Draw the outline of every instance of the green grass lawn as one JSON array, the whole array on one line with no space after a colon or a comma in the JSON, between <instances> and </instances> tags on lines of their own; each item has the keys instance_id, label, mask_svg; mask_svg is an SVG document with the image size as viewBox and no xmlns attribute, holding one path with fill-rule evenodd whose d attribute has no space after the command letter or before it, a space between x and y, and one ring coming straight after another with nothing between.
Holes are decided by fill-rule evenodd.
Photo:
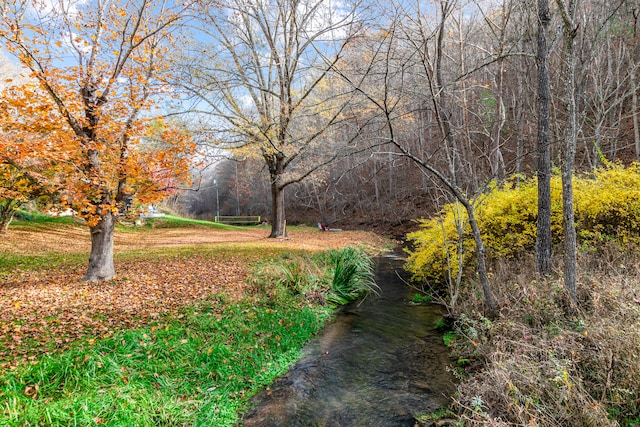
<instances>
[{"instance_id":1,"label":"green grass lawn","mask_svg":"<svg viewBox=\"0 0 640 427\"><path fill-rule=\"evenodd\" d=\"M72 350L43 357L31 365L21 367L0 376L0 426L65 426L69 425L152 426L200 425L205 426L232 426L238 421L238 413L246 404L248 397L280 375L296 360L303 345L319 329L330 314L329 308L288 301L276 304L258 300L226 305L221 295L197 306L189 308L162 322L139 329L122 331L107 339L87 338Z\"/></svg>"},{"instance_id":2,"label":"green grass lawn","mask_svg":"<svg viewBox=\"0 0 640 427\"><path fill-rule=\"evenodd\" d=\"M247 264L249 273L244 299L230 299L225 293L213 293L196 303L173 310L140 327L119 329L104 335L82 335L64 349L44 348L39 340L24 340L19 348L28 361L0 372L0 426L83 426L98 425L121 426L232 426L236 424L250 397L271 382L299 358L301 349L332 314L331 306L311 302L307 296L324 292L328 297L337 290L331 286L340 252L335 250L311 255L305 251L249 242L223 246L195 245L130 250L116 254L116 259L135 266L153 258L179 268L191 256L210 257ZM34 273L46 278L49 273L53 277L68 266L76 269L86 263L87 254L53 252L31 255L6 253L0 253L0 280L11 275L16 267L24 274ZM20 318L11 317L12 306L4 308L5 318L0 318L0 332L20 330ZM68 218L50 222L50 218L16 221L15 227L39 227L53 224L72 225ZM169 216L167 224L201 227L206 224ZM356 253L352 250L343 252L350 258L365 257L364 252ZM79 315L91 316L90 306ZM227 229L243 228L209 223ZM11 336L3 341L10 349ZM116 281L103 286L122 286ZM363 269L368 264L359 260Z\"/></svg>"}]
</instances>

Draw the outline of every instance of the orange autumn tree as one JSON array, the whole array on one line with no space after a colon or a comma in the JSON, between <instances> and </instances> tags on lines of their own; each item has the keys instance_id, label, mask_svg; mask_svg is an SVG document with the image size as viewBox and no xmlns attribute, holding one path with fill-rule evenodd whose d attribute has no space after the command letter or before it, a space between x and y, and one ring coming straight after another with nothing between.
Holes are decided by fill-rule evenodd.
<instances>
[{"instance_id":1,"label":"orange autumn tree","mask_svg":"<svg viewBox=\"0 0 640 427\"><path fill-rule=\"evenodd\" d=\"M46 106L46 102L35 101L40 94L34 90L34 83L13 84L13 79L9 78L3 82L6 86L0 93L0 233L6 232L16 210L23 204L36 199L50 199L58 193L58 189L55 178L57 171L56 162L38 148L50 139L52 128L47 126L47 122L52 122L47 117L50 112ZM37 107L37 114L31 109Z\"/></svg>"},{"instance_id":2,"label":"orange autumn tree","mask_svg":"<svg viewBox=\"0 0 640 427\"><path fill-rule=\"evenodd\" d=\"M32 91L25 90L3 101L13 110L11 130L19 135L38 134L47 138L15 138L8 152L28 164L31 158L50 159L60 170L57 176L63 200L87 221L91 237L91 251L85 281L105 281L115 277L113 258L114 226L133 198L146 203L163 197L172 185L188 177L190 139L186 133L153 116L155 103L170 95L160 79L166 75L173 41L171 31L176 29L185 11L185 2L161 0L4 0L0 5L0 38L8 50L16 56L39 85Z\"/></svg>"}]
</instances>

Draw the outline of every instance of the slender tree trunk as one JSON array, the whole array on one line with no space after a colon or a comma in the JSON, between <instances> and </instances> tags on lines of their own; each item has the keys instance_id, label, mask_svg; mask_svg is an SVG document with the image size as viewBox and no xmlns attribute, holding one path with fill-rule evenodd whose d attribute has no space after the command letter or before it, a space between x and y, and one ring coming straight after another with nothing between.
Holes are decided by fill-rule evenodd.
<instances>
[{"instance_id":1,"label":"slender tree trunk","mask_svg":"<svg viewBox=\"0 0 640 427\"><path fill-rule=\"evenodd\" d=\"M492 146L490 155L490 159L492 176L498 182L505 181L506 173L503 156L501 150L501 133L506 121L503 97L503 61L499 60L496 65L498 69L495 80L496 82L494 120L492 132Z\"/></svg>"},{"instance_id":2,"label":"slender tree trunk","mask_svg":"<svg viewBox=\"0 0 640 427\"><path fill-rule=\"evenodd\" d=\"M453 134L451 119L451 112L449 108L448 92L445 89L444 80L442 75L443 69L442 61L444 56L444 39L446 32L445 24L452 7L450 0L444 0L440 2L440 8L442 17L438 27L435 64L435 92L432 94L434 107L440 128L445 141L447 141L447 152L449 163L449 167L453 182L457 186L461 186L460 173L463 171L458 144Z\"/></svg>"},{"instance_id":3,"label":"slender tree trunk","mask_svg":"<svg viewBox=\"0 0 640 427\"><path fill-rule=\"evenodd\" d=\"M15 211L13 204L10 202L8 202L6 207L4 206L0 206L0 234L6 233L11 222L13 218Z\"/></svg>"},{"instance_id":4,"label":"slender tree trunk","mask_svg":"<svg viewBox=\"0 0 640 427\"><path fill-rule=\"evenodd\" d=\"M486 303L489 309L489 313L493 316L497 315L497 304L494 297L488 277L485 259L485 250L479 227L475 218L475 210L470 202L464 199L462 202L465 206L469 217L469 221L478 253L477 254L477 269Z\"/></svg>"},{"instance_id":5,"label":"slender tree trunk","mask_svg":"<svg viewBox=\"0 0 640 427\"><path fill-rule=\"evenodd\" d=\"M91 250L87 272L82 280L86 281L109 281L115 277L115 271L113 258L114 238L114 230L116 221L112 213L109 212L103 216L96 226L90 227L91 239Z\"/></svg>"},{"instance_id":6,"label":"slender tree trunk","mask_svg":"<svg viewBox=\"0 0 640 427\"><path fill-rule=\"evenodd\" d=\"M577 306L576 273L577 267L577 240L575 226L575 215L573 203L573 173L575 158L577 135L577 113L575 87L575 51L574 42L577 32L577 27L573 20L577 0L570 0L567 6L563 0L557 0L558 5L561 9L563 20L564 58L563 71L566 88L566 99L567 123L565 127L562 172L563 220L563 227L565 242L564 262L565 286L574 307Z\"/></svg>"},{"instance_id":7,"label":"slender tree trunk","mask_svg":"<svg viewBox=\"0 0 640 427\"><path fill-rule=\"evenodd\" d=\"M636 161L640 162L640 131L639 114L638 107L638 97L637 93L636 84L635 70L632 70L630 74L631 75L632 93L632 116L634 136L634 143L636 155Z\"/></svg>"},{"instance_id":8,"label":"slender tree trunk","mask_svg":"<svg viewBox=\"0 0 640 427\"><path fill-rule=\"evenodd\" d=\"M536 243L536 259L538 274L547 275L552 271L551 259L552 253L551 218L551 191L550 184L551 178L550 145L550 87L549 82L548 45L547 40L550 21L550 16L548 6L548 0L538 0L538 19L537 52L538 80L538 105L537 160L538 202L538 209Z\"/></svg>"},{"instance_id":9,"label":"slender tree trunk","mask_svg":"<svg viewBox=\"0 0 640 427\"><path fill-rule=\"evenodd\" d=\"M638 90L636 74L636 61L635 59L638 55L639 50L638 47L638 36L637 32L638 28L638 19L640 16L640 11L637 9L633 9L632 14L634 19L633 26L633 44L630 50L629 59L629 66L632 90L632 115L634 134L634 143L635 147L636 161L640 162L640 121L638 107L638 96L637 94Z\"/></svg>"}]
</instances>

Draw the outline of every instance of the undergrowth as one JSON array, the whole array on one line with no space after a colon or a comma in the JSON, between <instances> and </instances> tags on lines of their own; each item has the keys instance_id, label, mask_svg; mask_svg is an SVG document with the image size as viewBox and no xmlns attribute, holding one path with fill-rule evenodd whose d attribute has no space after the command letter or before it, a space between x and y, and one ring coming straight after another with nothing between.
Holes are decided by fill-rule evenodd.
<instances>
[{"instance_id":1,"label":"undergrowth","mask_svg":"<svg viewBox=\"0 0 640 427\"><path fill-rule=\"evenodd\" d=\"M483 317L484 301L474 277L474 247L467 228L461 234L455 224L466 223L465 212L456 204L446 205L440 216L422 222L421 230L409 235L415 245L407 265L416 278L422 281L448 304L443 288L462 263L464 274L454 323L446 338L456 364L451 368L460 380L452 409L458 416L457 425L472 426L640 426L640 231L640 165L627 167L612 165L575 180L576 226L579 235L578 284L578 309L571 307L562 279L562 261L557 254L553 261L556 271L549 277L540 278L536 274L534 251L537 196L535 181L493 188L477 201L477 214L487 251L492 286L500 308L499 315L491 319ZM560 248L562 219L559 176L552 180L552 228L554 244Z\"/></svg>"},{"instance_id":2,"label":"undergrowth","mask_svg":"<svg viewBox=\"0 0 640 427\"><path fill-rule=\"evenodd\" d=\"M490 321L479 314L482 302L470 292L463 300L462 313L453 326L457 338L451 346L453 357L470 361L469 366L457 370L460 380L455 408L468 425L612 426L635 427L640 421L640 320L640 273L638 251L623 251L611 245L605 245L596 253L580 253L579 274L581 306L578 312L571 313L561 281L550 279L541 280L534 277L535 266L532 257L519 260L519 268L505 268L494 277L495 290L501 301L501 315Z\"/></svg>"}]
</instances>

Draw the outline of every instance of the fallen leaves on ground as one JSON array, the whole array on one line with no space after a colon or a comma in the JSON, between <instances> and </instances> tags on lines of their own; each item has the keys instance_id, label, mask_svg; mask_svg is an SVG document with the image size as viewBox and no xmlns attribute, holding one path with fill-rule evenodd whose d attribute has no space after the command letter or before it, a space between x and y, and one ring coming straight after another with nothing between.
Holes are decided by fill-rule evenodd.
<instances>
[{"instance_id":1,"label":"fallen leaves on ground","mask_svg":"<svg viewBox=\"0 0 640 427\"><path fill-rule=\"evenodd\" d=\"M225 293L229 301L241 299L249 289L245 281L253 260L245 255L216 255L215 250L187 257L176 255L130 258L116 262L117 279L106 283L93 283L81 282L86 266L59 267L37 271L16 271L1 278L0 289L0 367L6 368L46 353L63 350L82 338L91 346L96 339L106 337L121 329L140 327L178 314L181 308L203 301L215 294ZM268 230L258 228L238 231L226 231L200 228L196 229L163 229L132 233L120 233L116 238L116 253L153 247L188 245L225 245L232 248L236 243L264 245L265 249L254 253L268 253L268 248L279 247L294 249L317 250L341 247L356 244L367 244L371 247L380 247L384 239L370 233L360 232L325 233L308 230L291 232L288 239L267 239ZM31 255L57 251L67 253L89 251L88 235L81 237L82 229L77 227L64 227L33 231L9 232L0 244L0 250Z\"/></svg>"}]
</instances>

